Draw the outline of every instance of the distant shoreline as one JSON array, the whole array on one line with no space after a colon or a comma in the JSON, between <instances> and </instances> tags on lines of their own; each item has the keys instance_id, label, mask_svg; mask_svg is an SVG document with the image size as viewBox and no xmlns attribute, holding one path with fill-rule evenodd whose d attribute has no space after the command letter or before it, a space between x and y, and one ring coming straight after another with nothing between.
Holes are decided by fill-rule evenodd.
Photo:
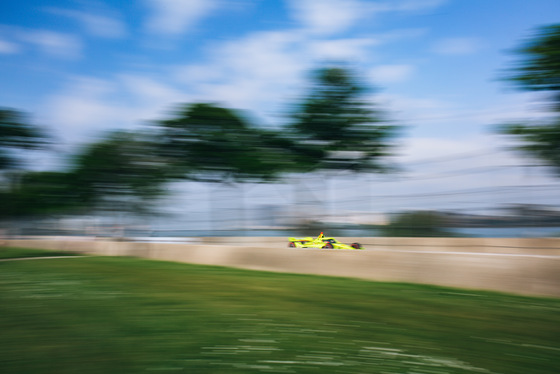
<instances>
[{"instance_id":1,"label":"distant shoreline","mask_svg":"<svg viewBox=\"0 0 560 374\"><path fill-rule=\"evenodd\" d=\"M303 229L238 229L216 230L196 230L174 229L144 230L128 229L112 230L103 228L95 232L85 232L81 230L60 230L38 229L22 229L17 232L9 233L4 236L90 236L113 237L157 237L242 237L246 236L259 237L277 237L302 235ZM560 237L560 226L542 226L498 227L441 227L456 237L503 238ZM343 237L368 237L383 236L380 228L346 228L324 227L323 231L329 232L329 235Z\"/></svg>"}]
</instances>

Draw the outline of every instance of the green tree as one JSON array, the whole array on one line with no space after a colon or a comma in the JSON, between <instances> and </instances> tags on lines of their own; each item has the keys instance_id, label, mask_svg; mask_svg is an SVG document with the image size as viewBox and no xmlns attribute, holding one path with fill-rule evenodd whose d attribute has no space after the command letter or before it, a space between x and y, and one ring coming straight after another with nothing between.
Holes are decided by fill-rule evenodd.
<instances>
[{"instance_id":1,"label":"green tree","mask_svg":"<svg viewBox=\"0 0 560 374\"><path fill-rule=\"evenodd\" d=\"M221 182L267 181L275 178L285 168L289 165L287 146L287 141L274 132L261 129L253 126L236 111L205 103L182 105L172 118L156 122L159 128L160 154L167 160L174 176L198 181Z\"/></svg>"},{"instance_id":2,"label":"green tree","mask_svg":"<svg viewBox=\"0 0 560 374\"><path fill-rule=\"evenodd\" d=\"M500 131L504 134L514 136L523 142L517 148L517 149L532 157L536 158L542 161L553 170L556 175L560 176L560 117L554 120L546 123L541 122L530 124L508 124L501 127Z\"/></svg>"},{"instance_id":3,"label":"green tree","mask_svg":"<svg viewBox=\"0 0 560 374\"><path fill-rule=\"evenodd\" d=\"M86 207L88 202L88 197L83 195L84 189L77 185L75 175L67 172L63 172L46 171L44 172L27 172L21 175L17 184L11 190L0 192L0 198L3 208L0 212L0 218L35 217L65 213L78 213L82 212L82 208Z\"/></svg>"},{"instance_id":4,"label":"green tree","mask_svg":"<svg viewBox=\"0 0 560 374\"><path fill-rule=\"evenodd\" d=\"M243 182L268 182L277 179L282 172L294 167L293 154L290 150L292 143L287 139L274 131L263 129L253 125L237 111L206 103L184 104L174 113L172 118L156 122L158 129L157 137L160 143L160 154L168 163L171 177L201 182L224 183L238 187L240 207L238 221L245 226L245 201ZM216 205L211 209L214 223L219 219L216 215Z\"/></svg>"},{"instance_id":5,"label":"green tree","mask_svg":"<svg viewBox=\"0 0 560 374\"><path fill-rule=\"evenodd\" d=\"M359 173L368 172L385 172L391 169L386 157L391 153L392 140L397 134L398 127L390 123L383 112L377 106L372 98L374 92L363 84L353 72L343 67L323 67L312 72L310 90L295 107L292 116L292 121L287 132L292 143L290 150L295 156L299 168L295 172L328 171L332 176L334 171ZM296 207L306 207L303 181L299 180L295 191ZM318 211L311 207L301 209L301 215L307 215L309 211ZM325 195L332 197L332 192L326 191ZM329 214L336 214L333 206ZM330 184L326 178L326 189ZM317 201L311 201L310 205L315 205Z\"/></svg>"},{"instance_id":6,"label":"green tree","mask_svg":"<svg viewBox=\"0 0 560 374\"><path fill-rule=\"evenodd\" d=\"M555 24L546 26L540 28L535 36L525 42L523 46L515 51L521 58L509 72L511 74L505 79L514 84L521 89L535 91L544 91L551 94L550 98L553 103L553 110L557 112L560 111L560 24Z\"/></svg>"},{"instance_id":7,"label":"green tree","mask_svg":"<svg viewBox=\"0 0 560 374\"><path fill-rule=\"evenodd\" d=\"M529 121L522 123L507 124L499 127L499 131L504 134L511 135L521 140L520 150L531 156L539 159L552 167L556 174L560 175L560 24L541 27L537 35L525 42L524 46L516 51L521 58L514 68L510 69L507 80L523 90L548 92L549 101L552 102L551 108L551 118L547 120L535 121Z\"/></svg>"},{"instance_id":8,"label":"green tree","mask_svg":"<svg viewBox=\"0 0 560 374\"><path fill-rule=\"evenodd\" d=\"M5 109L0 109L0 171L12 168L20 165L21 161L14 151L25 149L37 149L46 145L46 135L37 127L28 123L26 116L17 110Z\"/></svg>"},{"instance_id":9,"label":"green tree","mask_svg":"<svg viewBox=\"0 0 560 374\"><path fill-rule=\"evenodd\" d=\"M163 185L166 181L165 174L165 166L155 155L154 143L141 134L134 134L123 132L113 132L98 141L88 144L81 150L71 157L70 168L65 171L23 172L11 187L0 192L0 202L3 208L0 214L0 218L34 217L38 218L51 215L92 213L96 211L114 213L119 212L145 213L150 211L156 198L163 194Z\"/></svg>"},{"instance_id":10,"label":"green tree","mask_svg":"<svg viewBox=\"0 0 560 374\"><path fill-rule=\"evenodd\" d=\"M309 93L294 110L292 128L296 145L294 149L308 166L314 169L336 169L358 171L383 171L386 167L381 160L389 154L390 140L395 136L397 127L388 123L384 115L373 103L365 98L368 91L349 70L338 67L329 67L316 70L312 76L312 85ZM306 153L300 152L306 149Z\"/></svg>"},{"instance_id":11,"label":"green tree","mask_svg":"<svg viewBox=\"0 0 560 374\"><path fill-rule=\"evenodd\" d=\"M436 237L453 236L452 234L443 228L444 224L444 219L438 214L434 212L424 211L416 211L412 212L408 212L397 215L390 223L381 229L381 235L391 237Z\"/></svg>"},{"instance_id":12,"label":"green tree","mask_svg":"<svg viewBox=\"0 0 560 374\"><path fill-rule=\"evenodd\" d=\"M163 185L166 180L164 165L156 154L155 142L147 139L141 134L135 134L124 132L114 132L99 141L88 145L74 157L70 174L73 187L83 203L102 210L141 212L149 211L150 203L163 193Z\"/></svg>"},{"instance_id":13,"label":"green tree","mask_svg":"<svg viewBox=\"0 0 560 374\"><path fill-rule=\"evenodd\" d=\"M27 173L21 169L24 164L23 151L40 149L47 145L47 136L40 128L29 123L26 115L19 111L5 108L0 108L0 207L0 218L6 218L18 215L26 214L35 209L33 204L27 202L27 193L24 194L21 188L21 184Z\"/></svg>"}]
</instances>

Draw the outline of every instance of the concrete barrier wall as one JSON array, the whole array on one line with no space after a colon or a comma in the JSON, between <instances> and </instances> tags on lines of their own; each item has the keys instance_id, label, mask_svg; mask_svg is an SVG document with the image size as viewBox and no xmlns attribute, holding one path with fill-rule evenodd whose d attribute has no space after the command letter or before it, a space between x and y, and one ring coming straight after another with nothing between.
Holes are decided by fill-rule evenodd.
<instances>
[{"instance_id":1,"label":"concrete barrier wall","mask_svg":"<svg viewBox=\"0 0 560 374\"><path fill-rule=\"evenodd\" d=\"M258 270L349 277L381 281L421 283L464 288L492 290L522 294L560 297L560 239L552 238L525 239L431 238L345 238L344 242L361 241L367 248L361 251L286 248L286 238L201 238L198 244L157 243L96 240L70 240L62 238L47 240L37 238L33 240L4 240L1 244L9 246L66 250L90 254L114 256L132 256L189 263L226 266Z\"/></svg>"},{"instance_id":2,"label":"concrete barrier wall","mask_svg":"<svg viewBox=\"0 0 560 374\"><path fill-rule=\"evenodd\" d=\"M341 242L348 243L359 242L367 249L381 249L416 250L483 252L496 253L508 253L553 254L560 255L560 238L435 238L429 237L425 238L391 237L345 237L338 238ZM288 241L286 237L207 237L196 239L202 244L235 245L264 246L278 248L287 248Z\"/></svg>"}]
</instances>

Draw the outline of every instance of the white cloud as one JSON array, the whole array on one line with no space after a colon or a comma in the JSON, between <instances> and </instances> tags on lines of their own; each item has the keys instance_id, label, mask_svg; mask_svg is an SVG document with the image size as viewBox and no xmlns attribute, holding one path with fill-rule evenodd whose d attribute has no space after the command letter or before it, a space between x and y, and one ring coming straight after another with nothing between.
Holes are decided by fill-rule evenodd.
<instances>
[{"instance_id":1,"label":"white cloud","mask_svg":"<svg viewBox=\"0 0 560 374\"><path fill-rule=\"evenodd\" d=\"M103 14L93 9L89 9L86 11L66 9L56 8L46 8L47 11L54 14L74 19L80 23L90 34L101 37L108 38L120 38L126 36L126 28L123 22L116 17L108 14Z\"/></svg>"},{"instance_id":2,"label":"white cloud","mask_svg":"<svg viewBox=\"0 0 560 374\"><path fill-rule=\"evenodd\" d=\"M0 39L0 54L15 54L20 52L20 46L12 42Z\"/></svg>"},{"instance_id":3,"label":"white cloud","mask_svg":"<svg viewBox=\"0 0 560 374\"><path fill-rule=\"evenodd\" d=\"M350 60L355 61L364 59L368 53L370 47L380 44L380 40L372 38L350 38L346 39L322 40L311 42L309 52L316 58L320 60Z\"/></svg>"},{"instance_id":4,"label":"white cloud","mask_svg":"<svg viewBox=\"0 0 560 374\"><path fill-rule=\"evenodd\" d=\"M401 161L404 163L410 162L414 163L420 160L437 160L441 159L443 161L450 156L476 154L478 153L483 154L489 153L490 149L488 139L484 137L476 137L465 139L434 138L420 137L409 137L404 139L404 152L401 153ZM469 161L472 166L472 159Z\"/></svg>"},{"instance_id":5,"label":"white cloud","mask_svg":"<svg viewBox=\"0 0 560 374\"><path fill-rule=\"evenodd\" d=\"M214 68L210 67L206 64L202 65L187 65L178 67L174 69L173 75L180 81L187 84L197 84L203 82L209 83L218 81L223 76L223 72L219 69Z\"/></svg>"},{"instance_id":6,"label":"white cloud","mask_svg":"<svg viewBox=\"0 0 560 374\"><path fill-rule=\"evenodd\" d=\"M219 0L144 0L144 1L152 11L146 24L147 29L151 32L158 34L172 35L184 33L190 29L201 19L207 15L219 5Z\"/></svg>"},{"instance_id":7,"label":"white cloud","mask_svg":"<svg viewBox=\"0 0 560 374\"><path fill-rule=\"evenodd\" d=\"M507 149L505 139L489 134L477 134L472 136L454 137L433 136L407 137L401 139L401 147L396 150L395 162L401 169L400 173L393 174L360 176L364 182L357 184L368 187L355 189L355 199L348 199L348 189L342 178L335 182L336 193L340 198L340 208L353 205L353 209L361 210L368 209L387 212L422 209L438 209L481 213L495 207L527 201L531 196L522 190L518 190L515 194L503 193L500 187L554 183L550 176L534 170L528 178L525 158ZM364 207L363 201L372 201L373 205Z\"/></svg>"},{"instance_id":8,"label":"white cloud","mask_svg":"<svg viewBox=\"0 0 560 374\"><path fill-rule=\"evenodd\" d=\"M395 35L384 35L367 38L325 39L309 38L309 34L301 33L296 30L272 32L259 32L251 34L241 39L214 44L202 64L178 66L174 70L174 78L183 84L200 100L218 101L237 108L245 108L262 117L288 110L287 105L296 100L304 91L308 82L306 74L320 63L326 61L351 61L358 64L370 57L372 47L386 42L395 38L417 36L418 32ZM412 74L414 67L407 65L381 66L376 73L382 73L383 83L404 80ZM277 117L269 121L278 121Z\"/></svg>"},{"instance_id":9,"label":"white cloud","mask_svg":"<svg viewBox=\"0 0 560 374\"><path fill-rule=\"evenodd\" d=\"M61 123L69 132L69 136L78 137L97 131L110 128L130 128L150 119L159 118L176 103L202 101L218 102L229 107L246 109L261 119L274 123L289 109L286 105L296 100L304 91L307 81L306 73L324 59L357 61L367 58L371 47L391 40L418 36L418 30L405 30L404 34L338 39L311 38L297 29L281 31L256 32L240 39L222 42L218 41L206 49L208 53L201 64L188 64L172 68L163 65L149 76L124 72L107 81L83 78L72 80L67 87L49 99L50 111L53 115L53 123ZM170 0L144 0L156 9L147 26L154 32L171 34L185 31L217 5L216 1L202 3L198 1L187 2ZM383 65L377 69L386 82L406 79L413 72L413 67L408 65ZM338 28L351 23L355 16L350 13L340 19ZM326 1L336 9L335 4L349 4L335 1ZM361 8L364 3L353 1L357 8Z\"/></svg>"},{"instance_id":10,"label":"white cloud","mask_svg":"<svg viewBox=\"0 0 560 374\"><path fill-rule=\"evenodd\" d=\"M377 100L381 103L382 107L387 108L399 121L403 121L405 124L410 121L414 121L414 123L426 122L429 123L438 123L442 121L448 121L448 116L453 116L457 109L454 103L433 98L427 97L419 98L383 93L376 96Z\"/></svg>"},{"instance_id":11,"label":"white cloud","mask_svg":"<svg viewBox=\"0 0 560 374\"><path fill-rule=\"evenodd\" d=\"M217 46L213 49L204 64L179 67L175 70L176 77L188 87L197 87L195 94L201 100L209 100L223 102L233 107L250 109L263 114L272 104L283 100L290 90L299 87L301 73L310 66L309 56L302 52L303 42L299 33L291 32L262 32L253 34L243 39L229 42Z\"/></svg>"},{"instance_id":12,"label":"white cloud","mask_svg":"<svg viewBox=\"0 0 560 374\"><path fill-rule=\"evenodd\" d=\"M45 53L57 57L69 59L77 58L81 56L82 48L81 40L77 36L70 34L57 32L46 30L26 30L21 32L19 36L23 41L36 46Z\"/></svg>"},{"instance_id":13,"label":"white cloud","mask_svg":"<svg viewBox=\"0 0 560 374\"><path fill-rule=\"evenodd\" d=\"M111 126L116 124L112 121L107 120L115 117L116 112L107 102L107 98L115 94L116 90L115 84L103 80L85 77L77 77L72 79L62 91L47 99L47 106L52 122L61 126L64 130L65 136L72 135L83 132L87 132L93 127L102 127L104 122L111 122Z\"/></svg>"},{"instance_id":14,"label":"white cloud","mask_svg":"<svg viewBox=\"0 0 560 374\"><path fill-rule=\"evenodd\" d=\"M54 135L61 146L71 145L68 151L78 144L91 141L92 138L98 137L106 131L125 128L130 124L126 122L125 111L107 97L113 96L116 89L110 82L88 78L76 78L62 91L46 98L44 104L44 123L56 127L57 131Z\"/></svg>"},{"instance_id":15,"label":"white cloud","mask_svg":"<svg viewBox=\"0 0 560 374\"><path fill-rule=\"evenodd\" d=\"M382 65L374 67L370 71L370 76L372 79L374 84L381 84L388 83L401 82L406 80L410 77L414 70L414 68L412 65L404 64L395 64L391 65Z\"/></svg>"},{"instance_id":16,"label":"white cloud","mask_svg":"<svg viewBox=\"0 0 560 374\"><path fill-rule=\"evenodd\" d=\"M492 126L504 123L508 123L526 120L537 120L549 118L550 113L538 110L533 106L534 93L522 93L502 97L500 101L494 101L484 106L469 106L464 101L454 102L451 97L414 97L383 93L376 96L379 102L403 123L422 127L425 129L429 127L436 128L440 126L448 127L454 124L458 126L468 124L471 131L476 128L486 132L492 132Z\"/></svg>"},{"instance_id":17,"label":"white cloud","mask_svg":"<svg viewBox=\"0 0 560 374\"><path fill-rule=\"evenodd\" d=\"M294 17L303 24L305 29L316 34L329 34L345 30L359 19L364 16L365 4L355 0L293 0L288 3L294 12Z\"/></svg>"},{"instance_id":18,"label":"white cloud","mask_svg":"<svg viewBox=\"0 0 560 374\"><path fill-rule=\"evenodd\" d=\"M138 113L146 113L146 115L154 113L159 108L165 108L178 102L186 100L186 95L177 89L154 78L139 75L125 74L118 77L120 88L133 98L134 104L141 108Z\"/></svg>"},{"instance_id":19,"label":"white cloud","mask_svg":"<svg viewBox=\"0 0 560 374\"><path fill-rule=\"evenodd\" d=\"M518 166L525 165L525 160L506 148L507 143L500 137L490 134L479 134L460 138L430 137L408 137L403 140L403 147L397 159L399 163L405 167L407 177L402 182L408 191L452 191L473 188L495 187L502 185L514 185L522 183L522 171ZM477 202L471 198L466 198L465 202Z\"/></svg>"},{"instance_id":20,"label":"white cloud","mask_svg":"<svg viewBox=\"0 0 560 374\"><path fill-rule=\"evenodd\" d=\"M67 142L82 142L90 137L99 136L102 132L113 129L132 129L141 125L147 121L161 118L163 111L169 110L172 105L178 102L190 101L186 94L151 77L128 74L122 74L107 80L88 77L74 77L70 79L62 90L46 99L44 106L49 122L55 124L61 131L60 136Z\"/></svg>"},{"instance_id":21,"label":"white cloud","mask_svg":"<svg viewBox=\"0 0 560 374\"><path fill-rule=\"evenodd\" d=\"M473 38L461 37L455 38L449 38L443 39L435 43L433 47L433 51L438 54L447 55L466 55L474 53L479 49L479 44L477 40Z\"/></svg>"},{"instance_id":22,"label":"white cloud","mask_svg":"<svg viewBox=\"0 0 560 374\"><path fill-rule=\"evenodd\" d=\"M293 17L300 22L304 30L317 35L327 35L344 31L351 27L359 21L364 20L371 22L373 17L385 12L415 12L423 10L432 9L442 5L448 0L393 0L384 2L380 1L354 0L289 0L288 3L292 11Z\"/></svg>"},{"instance_id":23,"label":"white cloud","mask_svg":"<svg viewBox=\"0 0 560 374\"><path fill-rule=\"evenodd\" d=\"M176 103L202 101L218 102L229 107L246 109L261 119L274 123L289 109L286 105L296 100L304 91L307 81L306 73L319 62L326 59L358 61L367 58L371 47L397 38L417 36L418 30L405 30L404 34L338 39L311 38L297 29L280 31L256 32L240 39L216 43L207 49L208 53L201 64L188 64L172 68L163 65L149 76L131 73L118 73L110 80L100 80L84 78L73 79L65 89L49 99L48 104L54 123L59 123L67 129L69 136L78 137L108 128L132 128L147 120L159 118ZM210 10L218 2L188 2L168 0L163 1L147 0L152 6L157 8L149 24L152 31L162 33L176 33L185 31ZM373 73L384 82L405 80L413 71L412 65L380 65ZM339 26L348 25L355 17L349 13L339 21ZM173 14L163 27L164 15ZM343 3L327 0L331 6ZM365 3L351 1L359 8Z\"/></svg>"},{"instance_id":24,"label":"white cloud","mask_svg":"<svg viewBox=\"0 0 560 374\"><path fill-rule=\"evenodd\" d=\"M81 139L109 128L132 128L148 120L160 118L177 103L204 101L219 102L229 107L247 109L257 116L266 117L274 106L285 102L290 92L301 87L300 78L310 65L309 61L301 57L302 41L298 33L261 32L240 40L227 42L212 50L204 64L180 66L171 70L167 65L149 76L130 73L117 74L110 79L102 80L84 77L72 78L62 90L49 98L45 105L51 117L50 121L64 128L65 139Z\"/></svg>"},{"instance_id":25,"label":"white cloud","mask_svg":"<svg viewBox=\"0 0 560 374\"><path fill-rule=\"evenodd\" d=\"M449 0L403 0L401 1L392 1L389 6L391 8L395 10L402 11L417 11L430 9L438 7L444 5Z\"/></svg>"}]
</instances>

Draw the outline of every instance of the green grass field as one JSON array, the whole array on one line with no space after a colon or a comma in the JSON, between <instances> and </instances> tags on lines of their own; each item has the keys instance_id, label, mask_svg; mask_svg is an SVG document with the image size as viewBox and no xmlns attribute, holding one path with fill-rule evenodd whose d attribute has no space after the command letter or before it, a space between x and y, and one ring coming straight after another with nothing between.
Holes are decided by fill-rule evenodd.
<instances>
[{"instance_id":1,"label":"green grass field","mask_svg":"<svg viewBox=\"0 0 560 374\"><path fill-rule=\"evenodd\" d=\"M0 247L0 260L4 259L23 258L49 257L68 256L74 256L78 254L76 253L65 251L43 250L39 249L25 248Z\"/></svg>"},{"instance_id":2,"label":"green grass field","mask_svg":"<svg viewBox=\"0 0 560 374\"><path fill-rule=\"evenodd\" d=\"M78 257L70 259L0 261L0 373L134 373L157 372L214 373L435 373L475 373L530 374L560 373L560 299L533 298L487 292L405 284L380 283L341 278L271 273L128 258L102 257ZM12 248L10 257L18 257L17 250Z\"/></svg>"}]
</instances>

